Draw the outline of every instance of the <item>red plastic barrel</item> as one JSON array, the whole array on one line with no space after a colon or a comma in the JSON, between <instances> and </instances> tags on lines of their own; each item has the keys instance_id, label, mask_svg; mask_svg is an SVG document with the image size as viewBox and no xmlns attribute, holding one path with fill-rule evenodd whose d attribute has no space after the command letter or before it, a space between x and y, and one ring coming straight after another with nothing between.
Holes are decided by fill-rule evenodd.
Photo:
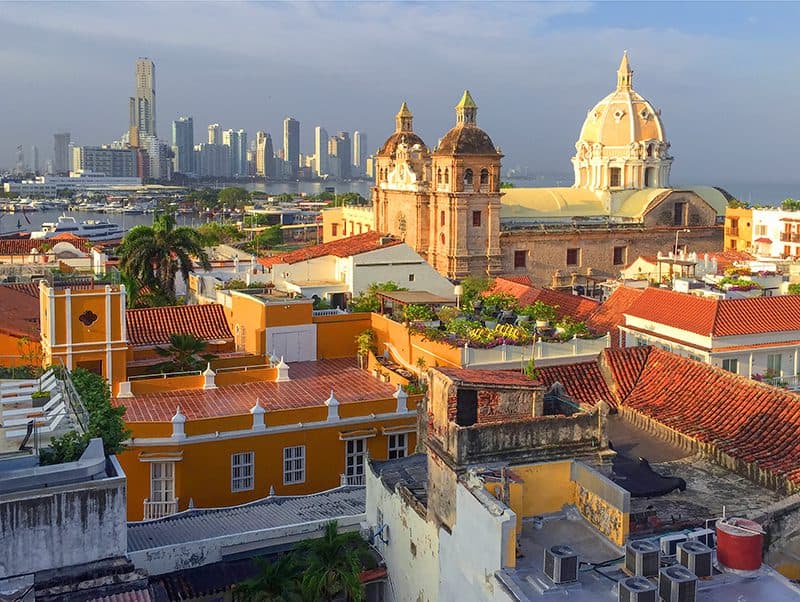
<instances>
[{"instance_id":1,"label":"red plastic barrel","mask_svg":"<svg viewBox=\"0 0 800 602\"><path fill-rule=\"evenodd\" d=\"M751 571L758 570L761 566L763 542L764 536L762 527L756 522L741 518L732 517L718 520L716 525L717 545L717 560L723 566L734 570Z\"/></svg>"}]
</instances>

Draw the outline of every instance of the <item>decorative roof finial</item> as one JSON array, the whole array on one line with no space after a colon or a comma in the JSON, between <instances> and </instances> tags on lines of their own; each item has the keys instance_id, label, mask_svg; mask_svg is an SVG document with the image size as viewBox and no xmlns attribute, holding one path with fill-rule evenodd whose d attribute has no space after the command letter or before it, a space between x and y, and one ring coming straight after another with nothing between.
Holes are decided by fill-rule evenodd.
<instances>
[{"instance_id":1,"label":"decorative roof finial","mask_svg":"<svg viewBox=\"0 0 800 602\"><path fill-rule=\"evenodd\" d=\"M633 71L630 66L627 49L625 50L617 73L618 77L617 86L617 90L628 90L632 89L632 79Z\"/></svg>"},{"instance_id":2,"label":"decorative roof finial","mask_svg":"<svg viewBox=\"0 0 800 602\"><path fill-rule=\"evenodd\" d=\"M468 90L465 90L459 102L455 107L457 120L457 125L476 125L477 111L478 107Z\"/></svg>"}]
</instances>

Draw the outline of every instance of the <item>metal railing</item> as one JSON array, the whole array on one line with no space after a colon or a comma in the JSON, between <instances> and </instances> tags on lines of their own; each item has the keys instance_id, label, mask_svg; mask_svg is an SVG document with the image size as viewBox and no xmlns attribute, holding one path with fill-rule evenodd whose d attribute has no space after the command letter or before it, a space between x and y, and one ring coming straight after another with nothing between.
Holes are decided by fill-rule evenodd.
<instances>
[{"instance_id":1,"label":"metal railing","mask_svg":"<svg viewBox=\"0 0 800 602\"><path fill-rule=\"evenodd\" d=\"M143 520L152 520L161 518L175 514L178 510L178 505L179 499L177 498L171 501L155 501L151 502L148 498L144 500L144 513Z\"/></svg>"},{"instance_id":2,"label":"metal railing","mask_svg":"<svg viewBox=\"0 0 800 602\"><path fill-rule=\"evenodd\" d=\"M790 232L781 232L779 236L781 242L800 242L800 233Z\"/></svg>"},{"instance_id":3,"label":"metal railing","mask_svg":"<svg viewBox=\"0 0 800 602\"><path fill-rule=\"evenodd\" d=\"M794 391L800 390L800 375L788 375L784 376L769 378L764 378L762 382L773 386Z\"/></svg>"},{"instance_id":4,"label":"metal railing","mask_svg":"<svg viewBox=\"0 0 800 602\"><path fill-rule=\"evenodd\" d=\"M352 475L340 474L340 480L341 486L365 486L365 474L356 475Z\"/></svg>"},{"instance_id":5,"label":"metal railing","mask_svg":"<svg viewBox=\"0 0 800 602\"><path fill-rule=\"evenodd\" d=\"M727 227L729 228L725 228L725 235L727 236L738 237L739 235L739 231L738 227L734 228L735 227Z\"/></svg>"},{"instance_id":6,"label":"metal railing","mask_svg":"<svg viewBox=\"0 0 800 602\"><path fill-rule=\"evenodd\" d=\"M312 316L324 316L341 315L345 315L349 313L338 308L334 308L332 309L328 309L312 310Z\"/></svg>"}]
</instances>

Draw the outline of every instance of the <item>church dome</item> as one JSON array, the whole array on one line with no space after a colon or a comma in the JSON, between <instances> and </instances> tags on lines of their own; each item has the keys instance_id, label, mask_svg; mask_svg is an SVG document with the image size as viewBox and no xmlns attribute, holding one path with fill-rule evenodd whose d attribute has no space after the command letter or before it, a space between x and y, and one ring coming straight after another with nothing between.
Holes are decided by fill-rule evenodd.
<instances>
[{"instance_id":1,"label":"church dome","mask_svg":"<svg viewBox=\"0 0 800 602\"><path fill-rule=\"evenodd\" d=\"M388 137L378 152L378 156L394 156L398 146L403 143L410 149L417 145L423 150L427 151L424 141L413 130L413 115L404 101L399 111L396 116L396 131Z\"/></svg>"},{"instance_id":2,"label":"church dome","mask_svg":"<svg viewBox=\"0 0 800 602\"><path fill-rule=\"evenodd\" d=\"M581 130L580 136L576 147L580 147L582 143L621 147L646 141L667 142L659 111L652 104L632 89L632 70L629 64L627 53L623 56L618 72L617 88L593 107L589 112Z\"/></svg>"},{"instance_id":3,"label":"church dome","mask_svg":"<svg viewBox=\"0 0 800 602\"><path fill-rule=\"evenodd\" d=\"M469 93L466 89L456 108L457 122L455 127L448 131L440 141L435 151L439 155L451 155L455 154L466 155L497 155L498 151L487 133L478 127L476 122L477 106Z\"/></svg>"}]
</instances>

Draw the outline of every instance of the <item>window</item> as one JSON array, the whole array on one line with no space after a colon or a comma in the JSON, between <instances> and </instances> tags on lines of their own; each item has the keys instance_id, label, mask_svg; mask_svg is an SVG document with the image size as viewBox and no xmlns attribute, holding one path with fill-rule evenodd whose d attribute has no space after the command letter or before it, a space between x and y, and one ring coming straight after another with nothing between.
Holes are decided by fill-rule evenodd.
<instances>
[{"instance_id":1,"label":"window","mask_svg":"<svg viewBox=\"0 0 800 602\"><path fill-rule=\"evenodd\" d=\"M289 447L283 449L284 463L284 484L304 483L305 479L305 446L295 446Z\"/></svg>"},{"instance_id":2,"label":"window","mask_svg":"<svg viewBox=\"0 0 800 602\"><path fill-rule=\"evenodd\" d=\"M174 473L174 462L154 462L150 464L151 481L150 502L172 502L175 498Z\"/></svg>"},{"instance_id":3,"label":"window","mask_svg":"<svg viewBox=\"0 0 800 602\"><path fill-rule=\"evenodd\" d=\"M783 248L783 253L784 257L788 257L791 256L791 248L789 245L785 245Z\"/></svg>"},{"instance_id":4,"label":"window","mask_svg":"<svg viewBox=\"0 0 800 602\"><path fill-rule=\"evenodd\" d=\"M443 170L439 169L437 171L437 182L438 184L442 184L442 171Z\"/></svg>"},{"instance_id":5,"label":"window","mask_svg":"<svg viewBox=\"0 0 800 602\"><path fill-rule=\"evenodd\" d=\"M580 248L568 248L566 251L566 266L580 266Z\"/></svg>"},{"instance_id":6,"label":"window","mask_svg":"<svg viewBox=\"0 0 800 602\"><path fill-rule=\"evenodd\" d=\"M645 169L645 187L654 187L656 179L656 172L655 167L649 167Z\"/></svg>"},{"instance_id":7,"label":"window","mask_svg":"<svg viewBox=\"0 0 800 602\"><path fill-rule=\"evenodd\" d=\"M348 222L344 221L342 223L342 232L343 236L346 236L347 234L347 223Z\"/></svg>"},{"instance_id":8,"label":"window","mask_svg":"<svg viewBox=\"0 0 800 602\"><path fill-rule=\"evenodd\" d=\"M617 167L611 167L610 170L610 187L621 187L621 168Z\"/></svg>"},{"instance_id":9,"label":"window","mask_svg":"<svg viewBox=\"0 0 800 602\"><path fill-rule=\"evenodd\" d=\"M472 214L472 223L473 227L480 227L481 225L481 211L473 211Z\"/></svg>"},{"instance_id":10,"label":"window","mask_svg":"<svg viewBox=\"0 0 800 602\"><path fill-rule=\"evenodd\" d=\"M449 184L449 169L446 168L444 172L444 182L445 184Z\"/></svg>"},{"instance_id":11,"label":"window","mask_svg":"<svg viewBox=\"0 0 800 602\"><path fill-rule=\"evenodd\" d=\"M613 249L613 265L623 265L625 264L627 248L626 246L615 246Z\"/></svg>"},{"instance_id":12,"label":"window","mask_svg":"<svg viewBox=\"0 0 800 602\"><path fill-rule=\"evenodd\" d=\"M407 454L406 444L406 433L401 433L399 434L390 434L388 437L388 459L404 458Z\"/></svg>"},{"instance_id":13,"label":"window","mask_svg":"<svg viewBox=\"0 0 800 602\"><path fill-rule=\"evenodd\" d=\"M514 253L514 268L526 268L526 251L522 250L516 250Z\"/></svg>"},{"instance_id":14,"label":"window","mask_svg":"<svg viewBox=\"0 0 800 602\"><path fill-rule=\"evenodd\" d=\"M364 469L366 454L366 439L351 439L346 442L346 477L359 477L364 475Z\"/></svg>"},{"instance_id":15,"label":"window","mask_svg":"<svg viewBox=\"0 0 800 602\"><path fill-rule=\"evenodd\" d=\"M781 365L781 354L767 354L767 371L776 376L782 376Z\"/></svg>"},{"instance_id":16,"label":"window","mask_svg":"<svg viewBox=\"0 0 800 602\"><path fill-rule=\"evenodd\" d=\"M245 491L254 489L254 452L244 452L231 454L231 492Z\"/></svg>"},{"instance_id":17,"label":"window","mask_svg":"<svg viewBox=\"0 0 800 602\"><path fill-rule=\"evenodd\" d=\"M464 182L465 188L469 186L471 187L473 184L473 173L472 169L467 169L465 170L464 175Z\"/></svg>"},{"instance_id":18,"label":"window","mask_svg":"<svg viewBox=\"0 0 800 602\"><path fill-rule=\"evenodd\" d=\"M489 173L487 169L482 169L480 173L480 184L482 187L488 185L489 177Z\"/></svg>"},{"instance_id":19,"label":"window","mask_svg":"<svg viewBox=\"0 0 800 602\"><path fill-rule=\"evenodd\" d=\"M686 202L677 202L674 204L673 225L678 226L682 226L686 224Z\"/></svg>"},{"instance_id":20,"label":"window","mask_svg":"<svg viewBox=\"0 0 800 602\"><path fill-rule=\"evenodd\" d=\"M636 345L637 347L641 347L649 345L649 344L647 340L640 337L636 337Z\"/></svg>"},{"instance_id":21,"label":"window","mask_svg":"<svg viewBox=\"0 0 800 602\"><path fill-rule=\"evenodd\" d=\"M408 279L409 282L414 282L415 280L415 274L411 273L413 274L409 274Z\"/></svg>"},{"instance_id":22,"label":"window","mask_svg":"<svg viewBox=\"0 0 800 602\"><path fill-rule=\"evenodd\" d=\"M332 224L331 227L332 232L332 236L337 236L338 234L338 224Z\"/></svg>"},{"instance_id":23,"label":"window","mask_svg":"<svg viewBox=\"0 0 800 602\"><path fill-rule=\"evenodd\" d=\"M440 212L440 225L443 226L445 225L446 215L444 210L443 210L441 211Z\"/></svg>"},{"instance_id":24,"label":"window","mask_svg":"<svg viewBox=\"0 0 800 602\"><path fill-rule=\"evenodd\" d=\"M760 237L761 236L768 236L768 226L765 224L760 224L756 226L756 235ZM738 219L735 225L732 222L732 227L738 229Z\"/></svg>"},{"instance_id":25,"label":"window","mask_svg":"<svg viewBox=\"0 0 800 602\"><path fill-rule=\"evenodd\" d=\"M738 359L734 358L728 359L722 359L722 368L727 371L731 372L738 375Z\"/></svg>"}]
</instances>

